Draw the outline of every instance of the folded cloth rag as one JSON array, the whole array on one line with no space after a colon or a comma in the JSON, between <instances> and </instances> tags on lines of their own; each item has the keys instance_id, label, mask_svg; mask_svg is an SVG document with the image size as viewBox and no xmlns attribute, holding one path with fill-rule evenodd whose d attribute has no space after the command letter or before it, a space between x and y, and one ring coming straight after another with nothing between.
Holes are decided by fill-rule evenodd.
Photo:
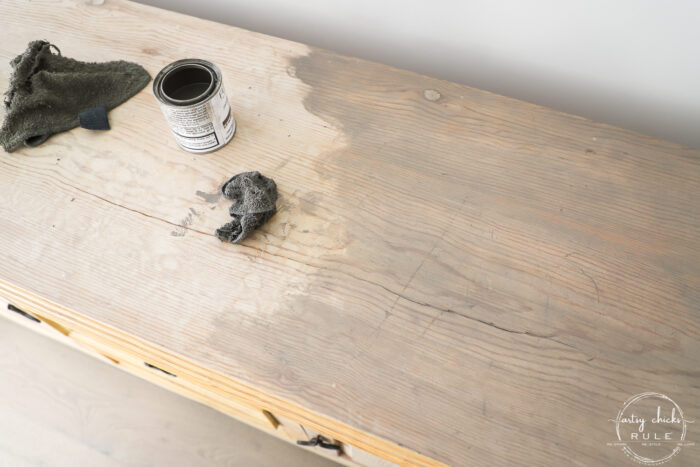
<instances>
[{"instance_id":1,"label":"folded cloth rag","mask_svg":"<svg viewBox=\"0 0 700 467\"><path fill-rule=\"evenodd\" d=\"M103 105L109 110L119 105L140 91L150 80L149 74L139 64L123 61L93 63L81 62L62 56L58 48L46 41L34 41L28 44L27 50L10 62L13 69L9 88L5 94L6 117L0 130L0 143L8 153L24 145L33 146L41 144L53 134L71 129L79 125L79 113Z\"/></svg>"},{"instance_id":2,"label":"folded cloth rag","mask_svg":"<svg viewBox=\"0 0 700 467\"><path fill-rule=\"evenodd\" d=\"M276 212L277 187L273 180L262 175L258 172L245 172L234 176L222 186L222 194L233 202L229 210L233 220L215 231L215 235L222 241L238 243L248 236L252 231L260 227L272 217Z\"/></svg>"}]
</instances>

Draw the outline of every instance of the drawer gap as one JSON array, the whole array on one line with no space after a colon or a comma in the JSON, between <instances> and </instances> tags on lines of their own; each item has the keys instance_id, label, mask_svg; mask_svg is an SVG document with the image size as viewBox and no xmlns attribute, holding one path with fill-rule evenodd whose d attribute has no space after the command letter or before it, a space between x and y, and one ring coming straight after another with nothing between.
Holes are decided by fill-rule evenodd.
<instances>
[{"instance_id":1,"label":"drawer gap","mask_svg":"<svg viewBox=\"0 0 700 467\"><path fill-rule=\"evenodd\" d=\"M151 364L147 362L144 362L144 365L149 368L159 371L171 377L176 377L178 376L168 371Z\"/></svg>"}]
</instances>

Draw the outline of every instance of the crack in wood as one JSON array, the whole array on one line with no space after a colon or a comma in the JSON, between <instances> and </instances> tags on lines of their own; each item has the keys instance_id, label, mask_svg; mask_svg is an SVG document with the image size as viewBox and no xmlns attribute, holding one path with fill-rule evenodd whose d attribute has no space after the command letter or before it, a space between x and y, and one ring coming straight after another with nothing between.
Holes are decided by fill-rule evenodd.
<instances>
[{"instance_id":1,"label":"crack in wood","mask_svg":"<svg viewBox=\"0 0 700 467\"><path fill-rule=\"evenodd\" d=\"M482 319L464 314L448 308L442 308L433 304L413 299L401 293L394 291L387 287L379 283L365 279L343 271L338 272L354 279L380 288L391 294L397 296L389 313L390 315L399 299L403 299L412 303L430 308L440 312L453 314L461 317L505 332L549 340L570 348L581 351L572 345L555 338L554 335L541 334L527 330L519 330L507 328ZM159 217L128 207L67 183L61 182L83 193L115 206L146 217L169 224L173 226L213 237L214 235L200 230L174 223ZM296 262L312 268L322 269L322 266L312 264L290 257L269 252L269 251L257 248L247 245L240 245L240 246L283 259ZM423 336L428 329L439 317L439 315L435 317L424 331ZM583 273L593 281L597 292L598 288L594 280L582 270ZM467 304L468 309L474 308L475 304ZM404 288L404 293L412 279L412 277ZM423 258L422 265L430 254ZM437 246L438 241L433 249Z\"/></svg>"}]
</instances>

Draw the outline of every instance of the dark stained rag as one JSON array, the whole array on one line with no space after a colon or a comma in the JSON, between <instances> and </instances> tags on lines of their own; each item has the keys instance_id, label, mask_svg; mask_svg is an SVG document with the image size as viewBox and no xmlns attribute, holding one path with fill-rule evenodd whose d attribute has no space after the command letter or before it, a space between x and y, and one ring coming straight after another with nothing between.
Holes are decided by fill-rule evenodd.
<instances>
[{"instance_id":1,"label":"dark stained rag","mask_svg":"<svg viewBox=\"0 0 700 467\"><path fill-rule=\"evenodd\" d=\"M62 56L58 48L46 41L32 41L24 52L10 62L13 69L8 90L5 94L5 119L0 130L0 143L6 151L11 152L25 145L36 146L42 143L53 134L71 129L79 125L81 113L103 106L109 111L139 92L151 80L148 72L139 64L123 61L116 61L100 63L86 63Z\"/></svg>"},{"instance_id":2,"label":"dark stained rag","mask_svg":"<svg viewBox=\"0 0 700 467\"><path fill-rule=\"evenodd\" d=\"M273 180L262 175L257 171L241 173L233 177L222 186L222 194L233 202L229 210L232 220L215 231L216 237L223 241L234 243L238 243L244 239L254 230L260 227L276 213L277 187Z\"/></svg>"}]
</instances>

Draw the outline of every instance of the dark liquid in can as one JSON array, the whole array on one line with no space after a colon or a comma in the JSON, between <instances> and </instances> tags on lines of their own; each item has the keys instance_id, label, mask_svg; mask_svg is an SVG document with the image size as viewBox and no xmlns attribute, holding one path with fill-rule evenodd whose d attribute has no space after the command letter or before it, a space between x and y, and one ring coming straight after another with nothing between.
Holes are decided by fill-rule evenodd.
<instances>
[{"instance_id":1,"label":"dark liquid in can","mask_svg":"<svg viewBox=\"0 0 700 467\"><path fill-rule=\"evenodd\" d=\"M176 104L185 105L191 101L206 95L213 86L213 77L211 71L204 67L196 65L184 66L178 69L174 70L165 77L162 83L162 89L164 97L168 100Z\"/></svg>"}]
</instances>

